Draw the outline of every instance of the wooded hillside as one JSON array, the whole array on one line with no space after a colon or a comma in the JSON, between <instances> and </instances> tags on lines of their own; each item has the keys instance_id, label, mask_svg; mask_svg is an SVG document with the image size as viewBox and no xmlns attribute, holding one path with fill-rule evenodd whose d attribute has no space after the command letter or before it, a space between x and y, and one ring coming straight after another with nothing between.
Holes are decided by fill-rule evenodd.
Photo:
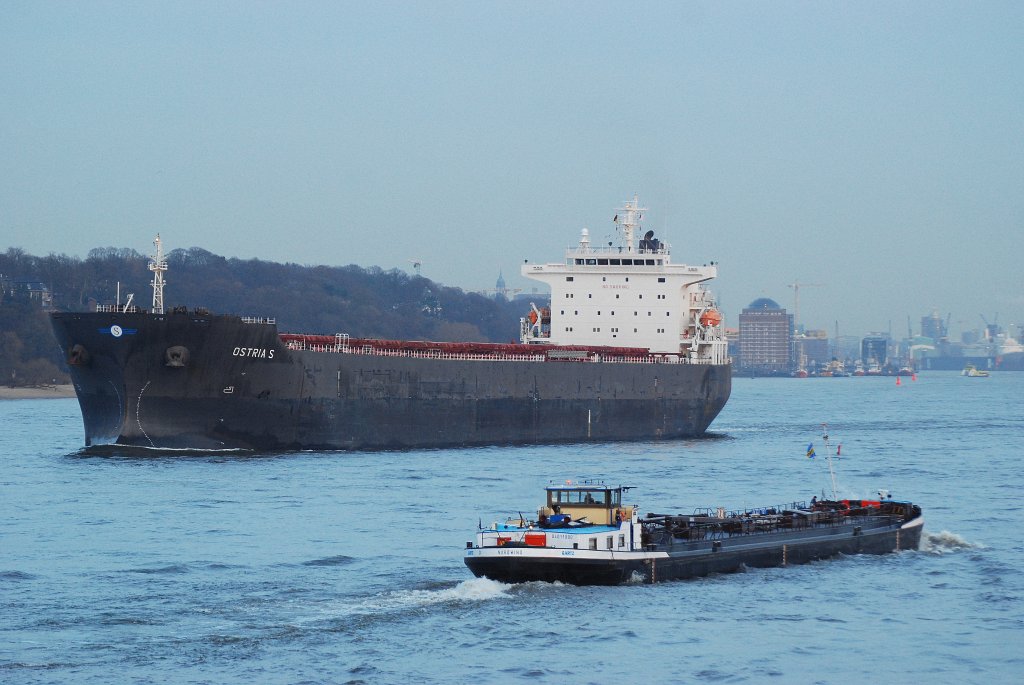
<instances>
[{"instance_id":1,"label":"wooded hillside","mask_svg":"<svg viewBox=\"0 0 1024 685\"><path fill-rule=\"evenodd\" d=\"M496 299L437 284L426 278L396 270L386 271L379 268L310 266L221 257L196 247L169 252L164 297L165 310L175 306L204 307L212 312L276 318L280 332L326 334L347 333L355 337L426 340L510 342L518 339L519 321L529 305ZM52 308L61 311L91 311L95 303L115 303L120 282L121 304L134 292L133 304L146 309L151 305L149 258L125 247L92 249L85 260L64 255L33 256L13 247L0 254L0 384L33 385L67 381L66 368L33 284L43 284L52 297Z\"/></svg>"}]
</instances>

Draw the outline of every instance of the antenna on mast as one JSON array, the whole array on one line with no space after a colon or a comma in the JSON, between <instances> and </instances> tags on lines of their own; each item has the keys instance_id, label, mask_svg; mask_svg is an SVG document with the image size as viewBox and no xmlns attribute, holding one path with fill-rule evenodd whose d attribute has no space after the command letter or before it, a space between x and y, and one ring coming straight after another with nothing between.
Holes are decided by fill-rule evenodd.
<instances>
[{"instance_id":1,"label":"antenna on mast","mask_svg":"<svg viewBox=\"0 0 1024 685\"><path fill-rule=\"evenodd\" d=\"M832 500L837 501L837 491L834 471L827 427L827 423L822 423L822 435L825 446L826 455L831 479L832 491Z\"/></svg>"},{"instance_id":2,"label":"antenna on mast","mask_svg":"<svg viewBox=\"0 0 1024 685\"><path fill-rule=\"evenodd\" d=\"M166 261L163 257L161 240L159 233L154 240L154 244L156 248L156 254L152 256L149 265L149 269L155 273L151 283L153 291L152 313L161 315L164 314L164 303L163 290L165 284L163 274L168 270L168 265Z\"/></svg>"},{"instance_id":3,"label":"antenna on mast","mask_svg":"<svg viewBox=\"0 0 1024 685\"><path fill-rule=\"evenodd\" d=\"M646 208L640 208L636 193L632 201L626 201L623 208L618 209L619 214L614 217L613 221L623 232L627 253L634 253L634 235L635 229L639 226L639 222L642 218L641 212L646 211Z\"/></svg>"}]
</instances>

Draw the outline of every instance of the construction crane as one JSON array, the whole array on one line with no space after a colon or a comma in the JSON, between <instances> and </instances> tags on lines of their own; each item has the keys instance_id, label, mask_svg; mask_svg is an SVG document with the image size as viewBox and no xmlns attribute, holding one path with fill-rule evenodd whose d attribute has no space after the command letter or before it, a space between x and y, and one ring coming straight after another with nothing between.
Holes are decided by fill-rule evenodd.
<instances>
[{"instance_id":1,"label":"construction crane","mask_svg":"<svg viewBox=\"0 0 1024 685\"><path fill-rule=\"evenodd\" d=\"M998 313L996 313L993 322L989 323L987 319L983 314L979 314L985 324L985 338L988 340L993 340L1000 333L1000 329L998 325Z\"/></svg>"},{"instance_id":2,"label":"construction crane","mask_svg":"<svg viewBox=\"0 0 1024 685\"><path fill-rule=\"evenodd\" d=\"M786 285L794 290L794 298L795 302L794 313L794 330L799 330L799 291L801 287L820 287L824 285L820 283L801 283L797 280L792 283Z\"/></svg>"}]
</instances>

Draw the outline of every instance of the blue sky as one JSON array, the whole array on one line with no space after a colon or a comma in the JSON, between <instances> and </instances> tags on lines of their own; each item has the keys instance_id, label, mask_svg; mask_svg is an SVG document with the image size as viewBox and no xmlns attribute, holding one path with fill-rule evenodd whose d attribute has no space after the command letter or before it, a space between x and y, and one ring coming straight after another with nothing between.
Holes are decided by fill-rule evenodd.
<instances>
[{"instance_id":1,"label":"blue sky","mask_svg":"<svg viewBox=\"0 0 1024 685\"><path fill-rule=\"evenodd\" d=\"M1007 2L386 3L304 2L7 2L0 9L0 246L84 256L92 246L118 246L148 252L158 231L168 248L197 246L228 256L303 263L411 269L410 259L422 259L424 276L469 290L492 287L500 269L511 287L531 287L517 272L524 259L556 262L585 226L597 240L609 234L615 209L636 192L648 210L645 223L672 244L674 261L722 264L714 287L731 325L749 302L765 295L793 309L792 282L822 283L801 289L800 317L808 326L848 335L891 329L900 336L933 308L952 318L954 335L998 314L1002 324L1024 323L1024 4Z\"/></svg>"}]
</instances>

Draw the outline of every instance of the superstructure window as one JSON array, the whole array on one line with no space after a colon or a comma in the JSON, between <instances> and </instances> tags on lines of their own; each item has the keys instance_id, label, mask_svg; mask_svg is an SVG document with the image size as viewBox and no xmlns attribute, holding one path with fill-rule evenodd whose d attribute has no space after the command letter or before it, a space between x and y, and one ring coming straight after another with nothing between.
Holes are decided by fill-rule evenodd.
<instances>
[{"instance_id":1,"label":"superstructure window","mask_svg":"<svg viewBox=\"0 0 1024 685\"><path fill-rule=\"evenodd\" d=\"M608 265L608 259L598 259L597 262L598 265Z\"/></svg>"},{"instance_id":2,"label":"superstructure window","mask_svg":"<svg viewBox=\"0 0 1024 685\"><path fill-rule=\"evenodd\" d=\"M665 283L666 281L667 280L663 277L659 277L658 280L659 283Z\"/></svg>"},{"instance_id":3,"label":"superstructure window","mask_svg":"<svg viewBox=\"0 0 1024 685\"><path fill-rule=\"evenodd\" d=\"M574 281L574 277L572 276L567 276L566 279L567 282L571 282Z\"/></svg>"},{"instance_id":4,"label":"superstructure window","mask_svg":"<svg viewBox=\"0 0 1024 685\"><path fill-rule=\"evenodd\" d=\"M610 265L620 265L621 261L622 260L616 259L611 259L610 261Z\"/></svg>"}]
</instances>

